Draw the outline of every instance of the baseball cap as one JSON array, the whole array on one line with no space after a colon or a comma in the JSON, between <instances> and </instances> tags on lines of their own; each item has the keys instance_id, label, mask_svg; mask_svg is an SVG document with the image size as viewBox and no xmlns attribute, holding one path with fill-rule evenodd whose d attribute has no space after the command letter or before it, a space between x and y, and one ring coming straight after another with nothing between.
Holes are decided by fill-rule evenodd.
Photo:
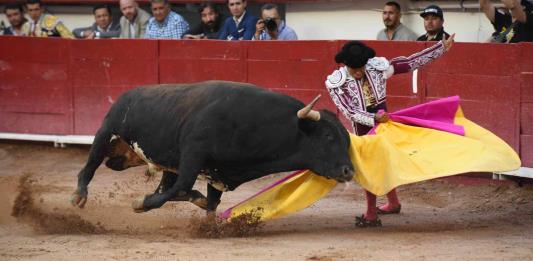
<instances>
[{"instance_id":1,"label":"baseball cap","mask_svg":"<svg viewBox=\"0 0 533 261\"><path fill-rule=\"evenodd\" d=\"M420 14L421 17L425 17L427 15L433 15L437 16L441 18L443 18L443 12L441 8L439 6L435 5L430 5L426 7Z\"/></svg>"}]
</instances>

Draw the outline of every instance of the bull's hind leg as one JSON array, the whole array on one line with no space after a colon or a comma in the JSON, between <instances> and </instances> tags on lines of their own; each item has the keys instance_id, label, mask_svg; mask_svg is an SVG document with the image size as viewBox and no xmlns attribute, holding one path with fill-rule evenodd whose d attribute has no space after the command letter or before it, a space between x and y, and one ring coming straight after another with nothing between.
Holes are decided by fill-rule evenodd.
<instances>
[{"instance_id":1,"label":"bull's hind leg","mask_svg":"<svg viewBox=\"0 0 533 261\"><path fill-rule=\"evenodd\" d=\"M106 156L111 135L109 132L105 131L101 128L95 136L95 138L90 150L89 156L86 164L78 174L78 182L76 191L73 194L71 198L71 203L76 206L83 208L87 200L88 190L87 188L93 177L96 170L100 165L103 161Z\"/></svg>"},{"instance_id":2,"label":"bull's hind leg","mask_svg":"<svg viewBox=\"0 0 533 261\"><path fill-rule=\"evenodd\" d=\"M178 172L179 174L176 182L167 190L161 193L156 193L146 196L142 199L135 200L132 205L135 212L142 212L161 207L165 203L175 197L184 197L191 194L192 188L202 167L203 161L193 153L189 152L188 153L184 152L183 155L188 155L182 157L180 160L180 166Z\"/></svg>"},{"instance_id":3,"label":"bull's hind leg","mask_svg":"<svg viewBox=\"0 0 533 261\"><path fill-rule=\"evenodd\" d=\"M208 184L207 187L207 213L208 215L213 214L215 213L218 206L220 202L220 198L221 198L223 192L213 187L212 185Z\"/></svg>"}]
</instances>

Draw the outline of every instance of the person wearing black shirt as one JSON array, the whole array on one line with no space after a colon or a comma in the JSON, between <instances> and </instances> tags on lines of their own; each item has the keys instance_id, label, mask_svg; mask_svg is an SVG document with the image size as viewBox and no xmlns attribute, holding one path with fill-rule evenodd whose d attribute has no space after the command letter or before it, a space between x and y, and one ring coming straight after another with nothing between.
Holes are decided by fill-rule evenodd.
<instances>
[{"instance_id":1,"label":"person wearing black shirt","mask_svg":"<svg viewBox=\"0 0 533 261\"><path fill-rule=\"evenodd\" d=\"M436 5L430 5L423 10L420 15L424 20L424 26L426 33L418 38L417 41L439 41L444 39L442 38L448 39L450 35L444 31L443 25L444 21L442 9Z\"/></svg>"},{"instance_id":2,"label":"person wearing black shirt","mask_svg":"<svg viewBox=\"0 0 533 261\"><path fill-rule=\"evenodd\" d=\"M522 0L521 3L517 0L501 0L505 8L495 8L489 0L480 0L480 6L489 20L490 20L494 27L495 31L492 36L491 42L502 43L533 42L533 0Z\"/></svg>"},{"instance_id":3,"label":"person wearing black shirt","mask_svg":"<svg viewBox=\"0 0 533 261\"><path fill-rule=\"evenodd\" d=\"M218 11L213 3L209 2L201 5L199 11L201 18L201 23L197 26L193 28L184 35L184 39L218 39L218 33L220 29L222 20Z\"/></svg>"},{"instance_id":4,"label":"person wearing black shirt","mask_svg":"<svg viewBox=\"0 0 533 261\"><path fill-rule=\"evenodd\" d=\"M27 20L24 16L24 11L22 5L18 3L8 3L5 8L5 14L8 19L10 26L6 28L2 28L4 32L0 34L7 35L23 36L25 35L23 26L29 26ZM2 24L3 26L3 21Z\"/></svg>"}]
</instances>

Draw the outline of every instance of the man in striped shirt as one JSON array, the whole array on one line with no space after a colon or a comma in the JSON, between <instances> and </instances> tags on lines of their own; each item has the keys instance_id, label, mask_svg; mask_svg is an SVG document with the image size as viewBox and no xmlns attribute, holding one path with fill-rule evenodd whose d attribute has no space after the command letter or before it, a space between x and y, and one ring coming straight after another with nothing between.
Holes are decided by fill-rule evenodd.
<instances>
[{"instance_id":1,"label":"man in striped shirt","mask_svg":"<svg viewBox=\"0 0 533 261\"><path fill-rule=\"evenodd\" d=\"M183 35L189 30L189 24L185 21L183 17L176 13L171 10L168 0L151 0L151 8L153 17L149 21L146 30L144 38L161 39L182 39Z\"/></svg>"}]
</instances>

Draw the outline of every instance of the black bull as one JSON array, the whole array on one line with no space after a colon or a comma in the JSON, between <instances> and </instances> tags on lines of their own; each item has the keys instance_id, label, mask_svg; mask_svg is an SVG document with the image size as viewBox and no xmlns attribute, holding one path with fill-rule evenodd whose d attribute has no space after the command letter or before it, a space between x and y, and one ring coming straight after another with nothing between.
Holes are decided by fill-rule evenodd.
<instances>
[{"instance_id":1,"label":"black bull","mask_svg":"<svg viewBox=\"0 0 533 261\"><path fill-rule=\"evenodd\" d=\"M141 87L124 93L110 109L96 135L90 151L88 161L78 175L78 185L71 202L82 209L87 201L88 186L100 164L107 158L105 165L114 170L123 170L131 167L148 164L147 173L164 171L161 183L153 194L133 202L134 211L140 212L160 207L169 200L189 201L209 211L215 211L223 191L233 190L242 183L273 173L303 169L309 169L322 176L344 182L352 179L354 171L349 155L349 134L333 113L325 110L318 111L312 110L313 103L307 106L292 97L263 89L250 84L216 81L200 83ZM199 192L192 189L199 174L208 178L207 199Z\"/></svg>"}]
</instances>

